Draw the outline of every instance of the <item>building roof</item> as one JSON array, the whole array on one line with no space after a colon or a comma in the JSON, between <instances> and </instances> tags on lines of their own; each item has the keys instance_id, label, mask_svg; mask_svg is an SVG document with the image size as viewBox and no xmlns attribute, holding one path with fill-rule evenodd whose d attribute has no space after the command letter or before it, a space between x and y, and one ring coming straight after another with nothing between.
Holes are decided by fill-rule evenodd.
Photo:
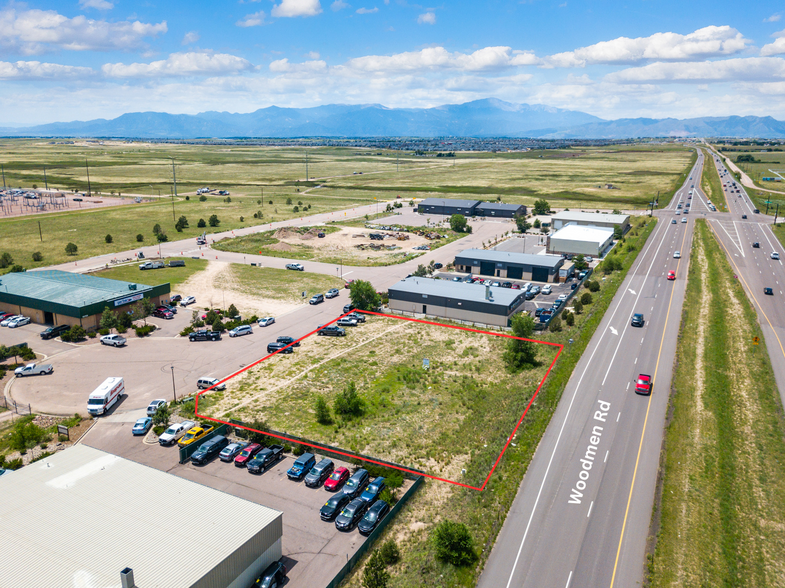
<instances>
[{"instance_id":1,"label":"building roof","mask_svg":"<svg viewBox=\"0 0 785 588\"><path fill-rule=\"evenodd\" d=\"M471 208L479 204L479 200L465 200L445 198L427 198L419 203L419 205L428 206L448 206L464 208Z\"/></svg>"},{"instance_id":2,"label":"building roof","mask_svg":"<svg viewBox=\"0 0 785 588\"><path fill-rule=\"evenodd\" d=\"M579 225L571 223L565 226L551 235L552 240L556 239L593 242L601 245L614 235L614 229L607 227L602 227Z\"/></svg>"},{"instance_id":3,"label":"building roof","mask_svg":"<svg viewBox=\"0 0 785 588\"><path fill-rule=\"evenodd\" d=\"M127 567L133 568L136 583L145 588L186 588L194 584L261 530L282 516L280 512L84 445L77 445L0 478L0 534L3 538L4 565L0 566L0 586L47 588L78 586L85 588L102 588L120 585L120 571ZM197 551L185 549L181 543L187 536L190 528L201 541L193 544Z\"/></svg>"},{"instance_id":4,"label":"building roof","mask_svg":"<svg viewBox=\"0 0 785 588\"><path fill-rule=\"evenodd\" d=\"M479 202L478 208L485 210L497 210L501 211L504 210L517 211L525 205L520 204L509 204L497 202Z\"/></svg>"},{"instance_id":5,"label":"building roof","mask_svg":"<svg viewBox=\"0 0 785 588\"><path fill-rule=\"evenodd\" d=\"M479 302L507 307L513 303L518 297L522 295L522 291L505 288L491 287L492 300L485 300L486 287L482 285L418 277L409 277L400 281L393 286L389 288L389 292L398 291L424 295L445 297L457 300Z\"/></svg>"},{"instance_id":6,"label":"building roof","mask_svg":"<svg viewBox=\"0 0 785 588\"><path fill-rule=\"evenodd\" d=\"M528 254L493 250L475 249L467 249L456 255L456 264L458 258L463 258L478 261L490 261L496 263L501 263L523 265L529 265L539 267L557 267L564 261L560 256L552 255Z\"/></svg>"},{"instance_id":7,"label":"building roof","mask_svg":"<svg viewBox=\"0 0 785 588\"><path fill-rule=\"evenodd\" d=\"M551 221L558 220L567 221L612 223L613 224L623 225L628 221L629 215L623 214L597 213L574 211L562 211L551 216Z\"/></svg>"}]
</instances>

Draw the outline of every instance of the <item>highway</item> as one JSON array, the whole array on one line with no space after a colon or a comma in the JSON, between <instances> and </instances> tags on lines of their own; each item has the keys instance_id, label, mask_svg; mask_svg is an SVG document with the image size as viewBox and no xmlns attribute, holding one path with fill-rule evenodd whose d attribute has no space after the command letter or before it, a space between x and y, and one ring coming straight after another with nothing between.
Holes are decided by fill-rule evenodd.
<instances>
[{"instance_id":1,"label":"highway","mask_svg":"<svg viewBox=\"0 0 785 588\"><path fill-rule=\"evenodd\" d=\"M694 218L715 216L699 186L704 157L701 151L689 177L665 209L657 212L661 219L619 290L572 375L549 426L535 454L478 584L479 588L558 587L631 587L641 583L666 411L689 260ZM653 392L649 397L635 394L633 380L641 373L654 376ZM630 318L636 311L644 314L646 323L642 328L631 327ZM689 202L691 211L686 217L677 207L681 199L683 207ZM668 271L676 272L676 280L667 280Z\"/></svg>"}]
</instances>

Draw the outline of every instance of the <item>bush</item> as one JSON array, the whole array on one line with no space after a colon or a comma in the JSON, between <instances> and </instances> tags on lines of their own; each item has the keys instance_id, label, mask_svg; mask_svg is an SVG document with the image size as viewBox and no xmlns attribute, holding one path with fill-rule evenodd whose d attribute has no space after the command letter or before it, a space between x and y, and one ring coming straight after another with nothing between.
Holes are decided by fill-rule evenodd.
<instances>
[{"instance_id":1,"label":"bush","mask_svg":"<svg viewBox=\"0 0 785 588\"><path fill-rule=\"evenodd\" d=\"M450 218L449 222L452 230L459 233L465 232L468 225L467 221L465 216L461 214L453 214Z\"/></svg>"},{"instance_id":2,"label":"bush","mask_svg":"<svg viewBox=\"0 0 785 588\"><path fill-rule=\"evenodd\" d=\"M142 242L144 241L144 237L142 233L136 235L136 241L138 242Z\"/></svg>"},{"instance_id":3,"label":"bush","mask_svg":"<svg viewBox=\"0 0 785 588\"><path fill-rule=\"evenodd\" d=\"M581 297L580 302L585 306L590 304L593 302L593 298L591 294L589 292L585 292Z\"/></svg>"},{"instance_id":4,"label":"bush","mask_svg":"<svg viewBox=\"0 0 785 588\"><path fill-rule=\"evenodd\" d=\"M197 227L200 228L204 228L206 227L206 223L204 219L202 218L200 218L197 224Z\"/></svg>"},{"instance_id":5,"label":"bush","mask_svg":"<svg viewBox=\"0 0 785 588\"><path fill-rule=\"evenodd\" d=\"M293 211L293 212L297 213L299 212L299 208L298 206L294 206Z\"/></svg>"},{"instance_id":6,"label":"bush","mask_svg":"<svg viewBox=\"0 0 785 588\"><path fill-rule=\"evenodd\" d=\"M332 417L329 408L325 399L322 395L319 395L315 402L315 409L316 419L320 424L327 425L332 424Z\"/></svg>"},{"instance_id":7,"label":"bush","mask_svg":"<svg viewBox=\"0 0 785 588\"><path fill-rule=\"evenodd\" d=\"M191 333L194 331L194 330L192 326L188 326L179 333L181 337L186 337Z\"/></svg>"},{"instance_id":8,"label":"bush","mask_svg":"<svg viewBox=\"0 0 785 588\"><path fill-rule=\"evenodd\" d=\"M153 233L154 235L158 235L161 231L162 230L160 224L156 223L153 228Z\"/></svg>"},{"instance_id":9,"label":"bush","mask_svg":"<svg viewBox=\"0 0 785 588\"><path fill-rule=\"evenodd\" d=\"M70 329L62 334L61 337L62 340L67 340L64 338L67 334L69 342L77 342L86 339L86 333L84 329L79 325L73 325Z\"/></svg>"},{"instance_id":10,"label":"bush","mask_svg":"<svg viewBox=\"0 0 785 588\"><path fill-rule=\"evenodd\" d=\"M577 299L576 298L573 305L573 309L576 314L581 314L583 310L583 305L581 301Z\"/></svg>"},{"instance_id":11,"label":"bush","mask_svg":"<svg viewBox=\"0 0 785 588\"><path fill-rule=\"evenodd\" d=\"M162 230L156 235L156 236L159 243L166 242L168 241L168 237L166 233Z\"/></svg>"},{"instance_id":12,"label":"bush","mask_svg":"<svg viewBox=\"0 0 785 588\"><path fill-rule=\"evenodd\" d=\"M117 333L120 334L124 334L127 332L128 328L122 325L118 325L116 328Z\"/></svg>"},{"instance_id":13,"label":"bush","mask_svg":"<svg viewBox=\"0 0 785 588\"><path fill-rule=\"evenodd\" d=\"M92 339L96 338L97 334L93 331L86 333L86 335L87 337Z\"/></svg>"},{"instance_id":14,"label":"bush","mask_svg":"<svg viewBox=\"0 0 785 588\"><path fill-rule=\"evenodd\" d=\"M293 455L297 456L298 457L302 455L306 452L307 448L307 447L301 444L295 444L292 451Z\"/></svg>"},{"instance_id":15,"label":"bush","mask_svg":"<svg viewBox=\"0 0 785 588\"><path fill-rule=\"evenodd\" d=\"M595 280L596 281L589 281L586 283L586 287L592 292L596 292L600 290L600 284L599 282Z\"/></svg>"},{"instance_id":16,"label":"bush","mask_svg":"<svg viewBox=\"0 0 785 588\"><path fill-rule=\"evenodd\" d=\"M68 441L68 436L64 435L59 435L58 438L59 442L63 443Z\"/></svg>"},{"instance_id":17,"label":"bush","mask_svg":"<svg viewBox=\"0 0 785 588\"><path fill-rule=\"evenodd\" d=\"M385 487L382 491L380 495L380 499L392 506L397 503L398 499L397 494L394 490L389 487Z\"/></svg>"},{"instance_id":18,"label":"bush","mask_svg":"<svg viewBox=\"0 0 785 588\"><path fill-rule=\"evenodd\" d=\"M65 251L67 255L74 255L77 253L78 249L77 245L71 242L69 242L65 247Z\"/></svg>"},{"instance_id":19,"label":"bush","mask_svg":"<svg viewBox=\"0 0 785 588\"><path fill-rule=\"evenodd\" d=\"M186 195L185 198L186 201L189 201L190 200L190 196L188 195Z\"/></svg>"},{"instance_id":20,"label":"bush","mask_svg":"<svg viewBox=\"0 0 785 588\"><path fill-rule=\"evenodd\" d=\"M239 222L244 222L244 216L240 216L239 220L241 221Z\"/></svg>"},{"instance_id":21,"label":"bush","mask_svg":"<svg viewBox=\"0 0 785 588\"><path fill-rule=\"evenodd\" d=\"M8 436L9 442L9 446L16 451L23 452L47 439L48 435L44 429L34 424L31 417L26 417L17 421L14 425L11 432Z\"/></svg>"},{"instance_id":22,"label":"bush","mask_svg":"<svg viewBox=\"0 0 785 588\"><path fill-rule=\"evenodd\" d=\"M164 425L158 425L153 427L153 431L156 436L160 436L165 431L167 427Z\"/></svg>"},{"instance_id":23,"label":"bush","mask_svg":"<svg viewBox=\"0 0 785 588\"><path fill-rule=\"evenodd\" d=\"M386 571L384 562L378 551L374 551L367 563L363 571L362 584L363 588L387 588L390 577L390 574Z\"/></svg>"},{"instance_id":24,"label":"bush","mask_svg":"<svg viewBox=\"0 0 785 588\"><path fill-rule=\"evenodd\" d=\"M536 344L530 341L525 341L517 338L527 339L531 338L534 328L534 319L530 316L524 313L518 313L513 315L511 321L512 333L516 338L509 339L506 346L507 347L502 356L508 370L512 372L516 372L526 369L532 369L537 363L537 351Z\"/></svg>"},{"instance_id":25,"label":"bush","mask_svg":"<svg viewBox=\"0 0 785 588\"><path fill-rule=\"evenodd\" d=\"M13 259L11 255L7 252L3 252L0 256L0 268L6 268L13 265Z\"/></svg>"},{"instance_id":26,"label":"bush","mask_svg":"<svg viewBox=\"0 0 785 588\"><path fill-rule=\"evenodd\" d=\"M10 461L6 462L5 467L6 469L14 471L20 469L23 465L23 461L21 457Z\"/></svg>"},{"instance_id":27,"label":"bush","mask_svg":"<svg viewBox=\"0 0 785 588\"><path fill-rule=\"evenodd\" d=\"M225 203L231 203L231 197L227 196L224 200Z\"/></svg>"},{"instance_id":28,"label":"bush","mask_svg":"<svg viewBox=\"0 0 785 588\"><path fill-rule=\"evenodd\" d=\"M102 336L108 335L110 331L110 329L106 328L101 328L100 330L99 328L98 334Z\"/></svg>"},{"instance_id":29,"label":"bush","mask_svg":"<svg viewBox=\"0 0 785 588\"><path fill-rule=\"evenodd\" d=\"M274 201L270 200L269 199L268 204L272 205L274 203L272 202Z\"/></svg>"},{"instance_id":30,"label":"bush","mask_svg":"<svg viewBox=\"0 0 785 588\"><path fill-rule=\"evenodd\" d=\"M363 412L364 402L357 392L355 383L351 380L346 388L335 396L334 409L336 416L347 418L361 416Z\"/></svg>"},{"instance_id":31,"label":"bush","mask_svg":"<svg viewBox=\"0 0 785 588\"><path fill-rule=\"evenodd\" d=\"M171 412L168 404L162 404L157 410L154 414L152 418L154 426L155 425L164 427L168 426L171 418Z\"/></svg>"},{"instance_id":32,"label":"bush","mask_svg":"<svg viewBox=\"0 0 785 588\"><path fill-rule=\"evenodd\" d=\"M199 197L199 201L201 202L205 202L207 199L208 198L204 195L202 195Z\"/></svg>"},{"instance_id":33,"label":"bush","mask_svg":"<svg viewBox=\"0 0 785 588\"><path fill-rule=\"evenodd\" d=\"M32 255L33 262L34 261L38 262L42 261L43 257L43 255L39 252L34 252Z\"/></svg>"},{"instance_id":34,"label":"bush","mask_svg":"<svg viewBox=\"0 0 785 588\"><path fill-rule=\"evenodd\" d=\"M217 215L214 214L209 217L208 222L209 226L212 227L216 227L220 224L220 220L218 219Z\"/></svg>"},{"instance_id":35,"label":"bush","mask_svg":"<svg viewBox=\"0 0 785 588\"><path fill-rule=\"evenodd\" d=\"M108 245L109 244L113 242L113 238L111 234L107 234L105 237L105 241Z\"/></svg>"},{"instance_id":36,"label":"bush","mask_svg":"<svg viewBox=\"0 0 785 588\"><path fill-rule=\"evenodd\" d=\"M20 265L14 265L9 272L14 273L24 272L25 270L26 269L22 266Z\"/></svg>"},{"instance_id":37,"label":"bush","mask_svg":"<svg viewBox=\"0 0 785 588\"><path fill-rule=\"evenodd\" d=\"M147 325L135 327L135 332L138 337L144 337L150 334L156 329L155 325L149 324L151 325Z\"/></svg>"},{"instance_id":38,"label":"bush","mask_svg":"<svg viewBox=\"0 0 785 588\"><path fill-rule=\"evenodd\" d=\"M286 203L288 205L292 205L293 201L292 202L292 198L287 198Z\"/></svg>"},{"instance_id":39,"label":"bush","mask_svg":"<svg viewBox=\"0 0 785 588\"><path fill-rule=\"evenodd\" d=\"M436 558L458 567L470 565L478 558L474 548L473 540L465 524L445 520L435 527L432 535L436 550Z\"/></svg>"}]
</instances>

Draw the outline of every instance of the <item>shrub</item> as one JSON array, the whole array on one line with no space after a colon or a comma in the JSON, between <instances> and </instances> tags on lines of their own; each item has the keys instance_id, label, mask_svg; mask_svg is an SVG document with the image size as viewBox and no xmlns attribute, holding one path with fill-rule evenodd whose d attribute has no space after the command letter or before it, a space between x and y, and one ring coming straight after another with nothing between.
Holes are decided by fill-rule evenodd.
<instances>
[{"instance_id":1,"label":"shrub","mask_svg":"<svg viewBox=\"0 0 785 588\"><path fill-rule=\"evenodd\" d=\"M168 404L163 404L157 409L152 418L154 426L155 425L164 427L168 426L171 418L171 412ZM161 433L155 433L159 435Z\"/></svg>"},{"instance_id":2,"label":"shrub","mask_svg":"<svg viewBox=\"0 0 785 588\"><path fill-rule=\"evenodd\" d=\"M11 471L20 469L23 465L23 461L21 457L7 462L6 461L5 468Z\"/></svg>"},{"instance_id":3,"label":"shrub","mask_svg":"<svg viewBox=\"0 0 785 588\"><path fill-rule=\"evenodd\" d=\"M320 424L327 425L332 424L332 417L329 408L325 399L322 395L319 395L315 402L315 407L316 419Z\"/></svg>"},{"instance_id":4,"label":"shrub","mask_svg":"<svg viewBox=\"0 0 785 588\"><path fill-rule=\"evenodd\" d=\"M573 305L573 309L576 314L581 314L583 310L583 305L581 301L576 299Z\"/></svg>"},{"instance_id":5,"label":"shrub","mask_svg":"<svg viewBox=\"0 0 785 588\"><path fill-rule=\"evenodd\" d=\"M351 380L346 388L336 395L334 403L334 410L337 416L348 418L361 415L364 407L364 402L357 392L355 383Z\"/></svg>"},{"instance_id":6,"label":"shrub","mask_svg":"<svg viewBox=\"0 0 785 588\"><path fill-rule=\"evenodd\" d=\"M307 447L301 444L295 444L292 451L293 455L297 456L298 457L302 455L306 452L307 448Z\"/></svg>"},{"instance_id":7,"label":"shrub","mask_svg":"<svg viewBox=\"0 0 785 588\"><path fill-rule=\"evenodd\" d=\"M589 281L587 284L587 288L592 292L596 292L600 290L600 284L598 281L594 280L595 281Z\"/></svg>"},{"instance_id":8,"label":"shrub","mask_svg":"<svg viewBox=\"0 0 785 588\"><path fill-rule=\"evenodd\" d=\"M470 565L477 559L473 541L466 524L444 520L435 527L432 535L436 550L436 558L458 567Z\"/></svg>"},{"instance_id":9,"label":"shrub","mask_svg":"<svg viewBox=\"0 0 785 588\"><path fill-rule=\"evenodd\" d=\"M70 337L69 341L75 342L79 341L84 340L87 335L85 330L79 325L74 325L64 334L68 333ZM62 340L62 334L61 337Z\"/></svg>"},{"instance_id":10,"label":"shrub","mask_svg":"<svg viewBox=\"0 0 785 588\"><path fill-rule=\"evenodd\" d=\"M593 298L591 294L589 292L585 292L581 297L580 302L585 306L590 304L593 302Z\"/></svg>"},{"instance_id":11,"label":"shrub","mask_svg":"<svg viewBox=\"0 0 785 588\"><path fill-rule=\"evenodd\" d=\"M134 328L135 332L138 337L144 337L150 334L156 329L155 325L150 324L148 325L141 326Z\"/></svg>"},{"instance_id":12,"label":"shrub","mask_svg":"<svg viewBox=\"0 0 785 588\"><path fill-rule=\"evenodd\" d=\"M46 431L42 428L32 423L32 418L27 417L17 421L14 425L11 432L8 436L9 442L9 446L16 451L22 452L40 443L48 438Z\"/></svg>"},{"instance_id":13,"label":"shrub","mask_svg":"<svg viewBox=\"0 0 785 588\"><path fill-rule=\"evenodd\" d=\"M138 242L142 242L144 241L144 237L142 233L136 235L136 241Z\"/></svg>"},{"instance_id":14,"label":"shrub","mask_svg":"<svg viewBox=\"0 0 785 588\"><path fill-rule=\"evenodd\" d=\"M98 334L102 336L108 335L110 331L110 329L106 328L101 328L100 330L99 328Z\"/></svg>"},{"instance_id":15,"label":"shrub","mask_svg":"<svg viewBox=\"0 0 785 588\"><path fill-rule=\"evenodd\" d=\"M391 506L397 503L398 499L396 491L388 486L383 489L380 495L380 498Z\"/></svg>"},{"instance_id":16,"label":"shrub","mask_svg":"<svg viewBox=\"0 0 785 588\"><path fill-rule=\"evenodd\" d=\"M68 441L68 436L64 435L59 435L58 438L59 442L63 443Z\"/></svg>"},{"instance_id":17,"label":"shrub","mask_svg":"<svg viewBox=\"0 0 785 588\"><path fill-rule=\"evenodd\" d=\"M240 216L240 222L244 222L244 216Z\"/></svg>"},{"instance_id":18,"label":"shrub","mask_svg":"<svg viewBox=\"0 0 785 588\"><path fill-rule=\"evenodd\" d=\"M220 221L217 216L217 215L214 214L209 217L208 222L209 226L213 227L217 227L220 223Z\"/></svg>"},{"instance_id":19,"label":"shrub","mask_svg":"<svg viewBox=\"0 0 785 588\"><path fill-rule=\"evenodd\" d=\"M153 431L156 436L160 436L165 431L167 427L164 425L158 425L153 427Z\"/></svg>"},{"instance_id":20,"label":"shrub","mask_svg":"<svg viewBox=\"0 0 785 588\"><path fill-rule=\"evenodd\" d=\"M288 205L292 205L292 198L287 198L286 203Z\"/></svg>"},{"instance_id":21,"label":"shrub","mask_svg":"<svg viewBox=\"0 0 785 588\"><path fill-rule=\"evenodd\" d=\"M186 201L189 201L190 200L190 196L188 195L186 195L185 198Z\"/></svg>"},{"instance_id":22,"label":"shrub","mask_svg":"<svg viewBox=\"0 0 785 588\"><path fill-rule=\"evenodd\" d=\"M231 197L227 196L224 200L225 203L231 203Z\"/></svg>"},{"instance_id":23,"label":"shrub","mask_svg":"<svg viewBox=\"0 0 785 588\"><path fill-rule=\"evenodd\" d=\"M162 230L160 224L156 223L153 228L153 233L154 235L158 235L161 231Z\"/></svg>"},{"instance_id":24,"label":"shrub","mask_svg":"<svg viewBox=\"0 0 785 588\"><path fill-rule=\"evenodd\" d=\"M20 265L14 265L9 272L14 273L24 272L25 270L26 269L22 266Z\"/></svg>"},{"instance_id":25,"label":"shrub","mask_svg":"<svg viewBox=\"0 0 785 588\"><path fill-rule=\"evenodd\" d=\"M549 329L554 332L557 332L562 330L562 321L560 317L556 316L556 317L552 318L549 323Z\"/></svg>"},{"instance_id":26,"label":"shrub","mask_svg":"<svg viewBox=\"0 0 785 588\"><path fill-rule=\"evenodd\" d=\"M293 211L293 212L297 213L299 212L299 208L298 206L294 206Z\"/></svg>"},{"instance_id":27,"label":"shrub","mask_svg":"<svg viewBox=\"0 0 785 588\"><path fill-rule=\"evenodd\" d=\"M34 252L32 255L33 262L34 261L38 262L42 261L43 257L43 255L39 252Z\"/></svg>"},{"instance_id":28,"label":"shrub","mask_svg":"<svg viewBox=\"0 0 785 588\"><path fill-rule=\"evenodd\" d=\"M117 333L122 334L126 333L128 329L128 328L122 325L118 325L116 328Z\"/></svg>"},{"instance_id":29,"label":"shrub","mask_svg":"<svg viewBox=\"0 0 785 588\"><path fill-rule=\"evenodd\" d=\"M186 337L191 333L194 331L194 330L192 326L188 326L179 333L181 337Z\"/></svg>"},{"instance_id":30,"label":"shrub","mask_svg":"<svg viewBox=\"0 0 785 588\"><path fill-rule=\"evenodd\" d=\"M206 227L206 223L204 219L202 218L200 218L197 224L197 227L200 228L204 228Z\"/></svg>"},{"instance_id":31,"label":"shrub","mask_svg":"<svg viewBox=\"0 0 785 588\"><path fill-rule=\"evenodd\" d=\"M7 252L3 252L0 256L0 268L6 268L13 265L13 259L11 255Z\"/></svg>"},{"instance_id":32,"label":"shrub","mask_svg":"<svg viewBox=\"0 0 785 588\"><path fill-rule=\"evenodd\" d=\"M168 237L166 233L162 230L156 235L156 236L159 243L166 242L168 241Z\"/></svg>"},{"instance_id":33,"label":"shrub","mask_svg":"<svg viewBox=\"0 0 785 588\"><path fill-rule=\"evenodd\" d=\"M107 234L105 237L105 241L108 245L109 244L113 242L113 238L111 234Z\"/></svg>"},{"instance_id":34,"label":"shrub","mask_svg":"<svg viewBox=\"0 0 785 588\"><path fill-rule=\"evenodd\" d=\"M202 195L199 197L199 201L201 202L205 202L207 199L208 198L204 195Z\"/></svg>"},{"instance_id":35,"label":"shrub","mask_svg":"<svg viewBox=\"0 0 785 588\"><path fill-rule=\"evenodd\" d=\"M274 201L270 200L269 199L268 204L272 205L274 203L272 202Z\"/></svg>"},{"instance_id":36,"label":"shrub","mask_svg":"<svg viewBox=\"0 0 785 588\"><path fill-rule=\"evenodd\" d=\"M575 321L575 317L573 313L571 312L568 312L564 313L564 321L567 325L571 327L574 326Z\"/></svg>"},{"instance_id":37,"label":"shrub","mask_svg":"<svg viewBox=\"0 0 785 588\"><path fill-rule=\"evenodd\" d=\"M71 242L69 242L65 247L65 251L67 255L74 255L77 253L78 249L77 245Z\"/></svg>"},{"instance_id":38,"label":"shrub","mask_svg":"<svg viewBox=\"0 0 785 588\"><path fill-rule=\"evenodd\" d=\"M363 571L362 584L363 588L387 588L390 577L390 574L386 571L384 562L380 555L379 551L374 551L367 563Z\"/></svg>"}]
</instances>

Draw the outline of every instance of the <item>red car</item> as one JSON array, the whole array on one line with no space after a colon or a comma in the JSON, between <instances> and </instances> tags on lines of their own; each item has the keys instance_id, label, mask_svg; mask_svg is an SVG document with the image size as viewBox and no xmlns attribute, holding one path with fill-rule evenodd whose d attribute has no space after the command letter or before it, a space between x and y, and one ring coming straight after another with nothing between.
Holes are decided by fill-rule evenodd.
<instances>
[{"instance_id":1,"label":"red car","mask_svg":"<svg viewBox=\"0 0 785 588\"><path fill-rule=\"evenodd\" d=\"M669 271L668 274L667 279L672 281L676 279L675 271Z\"/></svg>"},{"instance_id":2,"label":"red car","mask_svg":"<svg viewBox=\"0 0 785 588\"><path fill-rule=\"evenodd\" d=\"M651 394L652 386L652 376L645 374L639 374L639 375L635 382L635 392L638 394L647 395Z\"/></svg>"},{"instance_id":3,"label":"red car","mask_svg":"<svg viewBox=\"0 0 785 588\"><path fill-rule=\"evenodd\" d=\"M239 467L245 467L262 448L261 444L255 443L251 443L236 456L234 460L235 465Z\"/></svg>"},{"instance_id":4,"label":"red car","mask_svg":"<svg viewBox=\"0 0 785 588\"><path fill-rule=\"evenodd\" d=\"M348 469L344 467L338 467L326 481L324 484L324 489L330 491L338 491L348 479L350 477L350 473Z\"/></svg>"},{"instance_id":5,"label":"red car","mask_svg":"<svg viewBox=\"0 0 785 588\"><path fill-rule=\"evenodd\" d=\"M354 281L355 280L347 280L345 284L345 289L350 289L351 285Z\"/></svg>"},{"instance_id":6,"label":"red car","mask_svg":"<svg viewBox=\"0 0 785 588\"><path fill-rule=\"evenodd\" d=\"M153 312L153 316L155 317L167 319L174 319L174 314L170 310L164 307L158 307Z\"/></svg>"}]
</instances>

